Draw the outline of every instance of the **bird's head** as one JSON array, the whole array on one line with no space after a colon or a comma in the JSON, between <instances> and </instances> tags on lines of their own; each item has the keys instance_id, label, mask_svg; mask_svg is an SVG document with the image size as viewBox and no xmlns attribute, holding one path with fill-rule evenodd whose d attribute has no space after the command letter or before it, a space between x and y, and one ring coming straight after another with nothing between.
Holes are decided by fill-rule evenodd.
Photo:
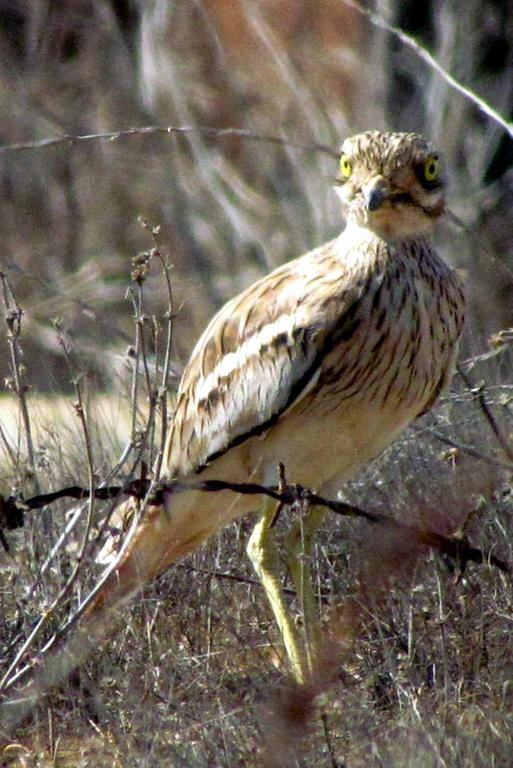
<instances>
[{"instance_id":1,"label":"bird's head","mask_svg":"<svg viewBox=\"0 0 513 768\"><path fill-rule=\"evenodd\" d=\"M347 219L366 227L386 239L403 238L430 231L434 222L445 210L445 184L439 153L418 134L368 131L345 140L341 148L340 171L337 181L337 191L343 203Z\"/></svg>"}]
</instances>

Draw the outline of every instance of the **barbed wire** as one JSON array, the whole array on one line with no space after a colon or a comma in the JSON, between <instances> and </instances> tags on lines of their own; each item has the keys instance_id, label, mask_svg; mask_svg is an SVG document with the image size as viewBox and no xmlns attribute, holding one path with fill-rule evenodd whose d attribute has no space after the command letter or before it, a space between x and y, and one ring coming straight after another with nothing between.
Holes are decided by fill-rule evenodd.
<instances>
[{"instance_id":1,"label":"barbed wire","mask_svg":"<svg viewBox=\"0 0 513 768\"><path fill-rule=\"evenodd\" d=\"M291 506L300 503L324 507L339 515L364 519L369 523L389 526L402 531L420 546L430 547L452 557L463 565L467 562L488 563L507 573L511 572L511 565L505 561L472 545L463 538L445 536L429 529L402 523L387 515L369 511L345 502L326 498L300 485L288 484L277 486L269 486L248 482L233 482L213 479L206 481L177 481L157 484L149 504L164 505L166 495L191 491L214 492L226 491L246 495L266 495L279 503L276 519L282 506ZM0 528L13 529L24 525L24 511L41 508L61 498L90 499L90 490L77 486L72 486L51 493L38 495L26 500L19 500L12 496L7 499L0 496ZM123 486L112 486L93 489L94 498L102 500L114 499L123 495L141 500L146 499L151 480L140 479ZM2 533L2 542L5 546L5 537Z\"/></svg>"}]
</instances>

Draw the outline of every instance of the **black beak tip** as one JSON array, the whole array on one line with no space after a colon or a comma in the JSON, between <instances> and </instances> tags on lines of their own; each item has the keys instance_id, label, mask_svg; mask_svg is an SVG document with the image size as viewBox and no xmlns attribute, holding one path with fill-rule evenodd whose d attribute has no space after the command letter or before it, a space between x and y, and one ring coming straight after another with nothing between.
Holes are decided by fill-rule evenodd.
<instances>
[{"instance_id":1,"label":"black beak tip","mask_svg":"<svg viewBox=\"0 0 513 768\"><path fill-rule=\"evenodd\" d=\"M377 211L381 207L387 196L379 189L373 189L365 196L365 200L366 206L369 212L373 212Z\"/></svg>"}]
</instances>

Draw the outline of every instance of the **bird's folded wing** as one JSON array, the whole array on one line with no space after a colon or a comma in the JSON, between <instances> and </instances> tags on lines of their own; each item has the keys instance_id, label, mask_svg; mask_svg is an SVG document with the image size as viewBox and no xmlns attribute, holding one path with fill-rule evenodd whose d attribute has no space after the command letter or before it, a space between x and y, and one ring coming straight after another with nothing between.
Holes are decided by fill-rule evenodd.
<instances>
[{"instance_id":1,"label":"bird's folded wing","mask_svg":"<svg viewBox=\"0 0 513 768\"><path fill-rule=\"evenodd\" d=\"M354 300L354 292L341 275L326 279L326 269L315 266L316 260L304 261L304 257L275 271L223 307L207 328L193 352L180 386L174 420L166 451L165 464L170 475L186 475L199 469L231 447L269 428L276 419L314 387L319 377L326 341L335 323L338 327L344 311ZM313 265L310 278L307 273L308 264Z\"/></svg>"}]
</instances>

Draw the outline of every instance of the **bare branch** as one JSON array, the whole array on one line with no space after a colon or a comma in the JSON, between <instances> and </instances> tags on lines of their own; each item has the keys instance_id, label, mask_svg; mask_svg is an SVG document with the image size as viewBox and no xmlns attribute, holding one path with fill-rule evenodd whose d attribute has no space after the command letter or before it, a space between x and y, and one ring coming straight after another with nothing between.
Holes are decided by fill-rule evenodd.
<instances>
[{"instance_id":1,"label":"bare branch","mask_svg":"<svg viewBox=\"0 0 513 768\"><path fill-rule=\"evenodd\" d=\"M52 636L38 655L39 662L60 641L65 638L95 597L101 590L107 578L119 565L134 536L147 504L162 504L164 494L191 491L219 492L228 490L237 493L253 495L262 494L271 497L283 505L311 504L325 507L338 514L346 516L363 518L368 522L393 529L407 537L413 549L431 548L447 555L457 561L463 569L468 562L491 565L506 573L511 573L511 564L493 555L473 546L464 538L443 535L431 530L402 523L380 513L370 512L344 502L327 499L301 486L280 484L279 488L262 486L256 483L234 483L216 480L189 482L177 482L159 486L156 494L151 500L148 493L154 486L156 482L143 479L123 488L125 494L144 499L134 516L128 533L119 552L97 583L68 619ZM7 691L29 673L34 666L34 660L19 668L20 663L46 621L52 616L69 590L74 576L73 573L47 610L43 614L22 646L0 682L0 690ZM75 487L27 500L25 504L30 508L40 507L66 495L76 498L88 498L90 490ZM94 488L92 494L97 498L109 498L120 492L119 488Z\"/></svg>"},{"instance_id":2,"label":"bare branch","mask_svg":"<svg viewBox=\"0 0 513 768\"><path fill-rule=\"evenodd\" d=\"M171 357L173 336L174 304L171 274L172 267L167 253L163 254L161 246L158 238L160 227L151 227L145 219L141 217L140 222L152 238L153 246L152 256L156 258L160 263L165 280L167 293L167 309L164 316L166 327L166 338L165 355L163 363L161 383L156 393L156 402L160 407L161 424L160 441L156 460L153 465L153 475L155 482L159 482L167 435L168 397L168 388L171 365ZM158 356L157 358L157 377L158 375Z\"/></svg>"},{"instance_id":3,"label":"bare branch","mask_svg":"<svg viewBox=\"0 0 513 768\"><path fill-rule=\"evenodd\" d=\"M499 112L490 106L487 102L457 80L441 66L437 60L421 45L412 37L399 28L390 24L380 15L367 10L356 0L342 0L345 4L366 17L375 26L384 30L398 38L404 46L409 48L425 63L430 67L451 87L467 99L480 111L499 125L513 138L513 123L508 122Z\"/></svg>"},{"instance_id":4,"label":"bare branch","mask_svg":"<svg viewBox=\"0 0 513 768\"><path fill-rule=\"evenodd\" d=\"M471 456L496 467L507 470L511 472L513 468L510 464L500 460L493 456L488 455L472 446L462 443L442 434L440 431L429 427L426 431L439 441L450 447L462 452L466 453ZM419 433L423 431L419 428L414 427L414 431Z\"/></svg>"},{"instance_id":5,"label":"bare branch","mask_svg":"<svg viewBox=\"0 0 513 768\"><path fill-rule=\"evenodd\" d=\"M338 160L339 153L328 146L315 142L300 142L292 141L284 137L269 135L238 128L217 128L209 126L142 126L112 132L76 135L64 135L32 142L25 142L0 146L0 154L49 148L65 144L70 145L101 140L112 141L133 136L200 133L219 139L234 137L292 147L307 152L315 151L327 154Z\"/></svg>"},{"instance_id":6,"label":"bare branch","mask_svg":"<svg viewBox=\"0 0 513 768\"><path fill-rule=\"evenodd\" d=\"M513 449L498 423L488 404L485 394L485 388L483 383L475 387L468 376L459 365L456 370L467 388L474 397L505 455L513 466Z\"/></svg>"}]
</instances>

